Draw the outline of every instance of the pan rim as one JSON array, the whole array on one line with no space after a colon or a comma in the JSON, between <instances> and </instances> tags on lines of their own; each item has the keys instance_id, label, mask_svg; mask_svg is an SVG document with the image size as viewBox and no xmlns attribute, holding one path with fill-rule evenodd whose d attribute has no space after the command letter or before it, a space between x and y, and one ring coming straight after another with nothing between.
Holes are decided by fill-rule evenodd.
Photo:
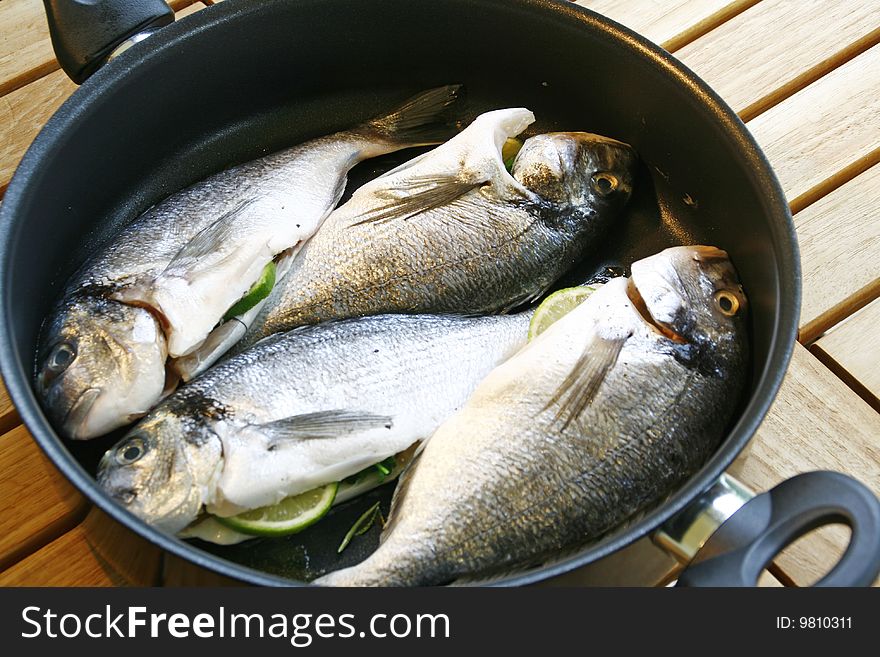
<instances>
[{"instance_id":1,"label":"pan rim","mask_svg":"<svg viewBox=\"0 0 880 657\"><path fill-rule=\"evenodd\" d=\"M736 144L756 188L763 191L762 203L767 217L776 261L777 288L775 292L777 311L768 355L761 372L754 372L754 390L737 421L708 462L665 501L629 526L564 558L531 571L509 575L491 585L510 586L531 584L568 572L608 556L650 533L688 505L698 495L710 487L751 440L777 395L795 346L801 298L801 273L794 222L779 181L754 138L733 110L702 80L665 50L617 23L573 3L556 0L468 0L479 5L512 7L525 12L546 12L542 19L558 21L573 27L579 24L596 38L615 42L615 47L659 70L658 74L674 81L716 119L721 134ZM270 12L285 0L250 3L228 0L187 17L185 21L165 27L148 40L149 46L139 43L100 70L58 109L30 146L9 185L0 212L0 299L4 314L0 322L0 367L10 396L24 424L51 461L96 507L130 530L176 556L221 575L259 585L304 586L308 583L276 576L218 557L151 527L112 501L74 458L44 416L30 386L30 376L20 364L30 362L32 354L20 354L12 338L9 281L12 254L22 223L18 210L28 191L44 174L40 165L45 155L69 134L94 102L126 78L128 71L205 32L251 12ZM299 0L303 11L320 3L315 0Z\"/></svg>"}]
</instances>

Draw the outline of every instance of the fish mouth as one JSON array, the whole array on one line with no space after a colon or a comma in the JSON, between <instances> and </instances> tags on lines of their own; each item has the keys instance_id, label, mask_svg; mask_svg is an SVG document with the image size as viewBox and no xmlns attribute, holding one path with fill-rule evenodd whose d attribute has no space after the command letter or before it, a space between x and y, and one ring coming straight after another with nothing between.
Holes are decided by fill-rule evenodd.
<instances>
[{"instance_id":1,"label":"fish mouth","mask_svg":"<svg viewBox=\"0 0 880 657\"><path fill-rule=\"evenodd\" d=\"M137 497L137 493L134 489L128 488L122 488L120 489L116 489L108 490L108 494L115 500L126 507L131 506Z\"/></svg>"},{"instance_id":2,"label":"fish mouth","mask_svg":"<svg viewBox=\"0 0 880 657\"><path fill-rule=\"evenodd\" d=\"M134 502L137 497L137 491L127 482L118 482L114 481L114 477L118 477L118 473L114 473L113 468L114 455L115 447L106 451L99 463L96 478L97 483L107 494L110 497L126 507L128 507Z\"/></svg>"},{"instance_id":3,"label":"fish mouth","mask_svg":"<svg viewBox=\"0 0 880 657\"><path fill-rule=\"evenodd\" d=\"M77 440L81 439L86 435L81 433L90 412L95 403L103 391L98 388L89 388L82 392L66 414L62 423L66 432L72 439Z\"/></svg>"},{"instance_id":4,"label":"fish mouth","mask_svg":"<svg viewBox=\"0 0 880 657\"><path fill-rule=\"evenodd\" d=\"M648 306L640 292L632 276L628 280L626 291L628 297L632 303L635 310L642 320L654 331L660 334L666 338L678 344L685 344L687 341L666 324L658 320L652 315Z\"/></svg>"}]
</instances>

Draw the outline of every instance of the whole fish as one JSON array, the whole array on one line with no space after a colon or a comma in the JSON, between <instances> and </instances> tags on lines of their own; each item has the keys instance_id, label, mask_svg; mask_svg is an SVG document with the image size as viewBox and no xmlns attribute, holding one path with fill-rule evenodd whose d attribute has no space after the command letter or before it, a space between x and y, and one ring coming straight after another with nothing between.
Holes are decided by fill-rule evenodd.
<instances>
[{"instance_id":1,"label":"whole fish","mask_svg":"<svg viewBox=\"0 0 880 657\"><path fill-rule=\"evenodd\" d=\"M432 312L488 313L506 310L540 296L593 245L631 195L637 157L631 146L589 133L550 133L532 137L524 142L509 174L500 153L506 139L519 134L535 120L529 109L513 108L484 113L451 140L359 188L350 200L331 214L314 237L303 248L237 348L241 349L272 333L332 319L390 312Z\"/></svg>"},{"instance_id":2,"label":"whole fish","mask_svg":"<svg viewBox=\"0 0 880 657\"><path fill-rule=\"evenodd\" d=\"M143 415L157 402L166 386L166 361L197 349L233 304L243 297L273 258L287 261L303 241L311 236L342 196L348 171L362 160L411 146L438 143L455 131L438 121L455 98L458 87L448 86L417 95L392 112L349 130L314 140L223 171L170 196L131 222L118 236L73 276L42 332L37 361L36 389L57 429L72 439L96 437ZM225 335L212 343L215 358L230 343ZM229 321L218 329L226 332Z\"/></svg>"},{"instance_id":3,"label":"whole fish","mask_svg":"<svg viewBox=\"0 0 880 657\"><path fill-rule=\"evenodd\" d=\"M401 478L379 548L361 564L317 579L317 583L344 586L442 584L463 576L481 576L528 564L583 545L660 500L695 472L718 445L743 392L748 352L745 321L747 301L726 253L711 246L675 247L633 264L631 278L614 278L485 378L461 411L453 416L428 440L420 456Z\"/></svg>"},{"instance_id":4,"label":"whole fish","mask_svg":"<svg viewBox=\"0 0 880 657\"><path fill-rule=\"evenodd\" d=\"M218 365L175 392L135 426L101 461L97 480L105 490L143 520L173 533L190 524L204 507L215 515L226 516L274 503L282 499L346 477L399 452L430 435L444 419L461 406L486 373L526 343L529 315L484 317L387 315L308 326L269 338L253 348Z\"/></svg>"}]
</instances>

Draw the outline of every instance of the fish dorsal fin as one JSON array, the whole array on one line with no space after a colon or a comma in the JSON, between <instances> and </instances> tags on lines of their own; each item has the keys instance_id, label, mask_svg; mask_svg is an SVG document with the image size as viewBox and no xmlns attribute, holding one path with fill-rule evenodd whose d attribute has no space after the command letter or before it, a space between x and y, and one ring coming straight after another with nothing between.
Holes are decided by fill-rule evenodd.
<instances>
[{"instance_id":1,"label":"fish dorsal fin","mask_svg":"<svg viewBox=\"0 0 880 657\"><path fill-rule=\"evenodd\" d=\"M393 188L375 192L377 197L388 202L365 212L352 226L397 220L405 220L422 213L449 204L479 186L483 181L473 181L463 180L456 176L437 176L419 176L397 183Z\"/></svg>"},{"instance_id":2,"label":"fish dorsal fin","mask_svg":"<svg viewBox=\"0 0 880 657\"><path fill-rule=\"evenodd\" d=\"M595 333L588 342L584 350L569 373L545 407L545 411L558 404L554 419L555 423L564 431L573 422L577 420L594 399L609 370L613 367L628 337L606 338Z\"/></svg>"},{"instance_id":3,"label":"fish dorsal fin","mask_svg":"<svg viewBox=\"0 0 880 657\"><path fill-rule=\"evenodd\" d=\"M290 440L329 438L381 428L391 429L394 420L389 416L378 415L366 412L334 409L331 410L302 414L256 425L269 439L268 449L273 450Z\"/></svg>"},{"instance_id":4,"label":"fish dorsal fin","mask_svg":"<svg viewBox=\"0 0 880 657\"><path fill-rule=\"evenodd\" d=\"M197 234L178 251L166 267L166 271L180 268L188 271L196 267L199 261L210 254L218 250L219 246L227 242L232 235L236 222L243 211L256 202L256 199L248 199L239 203Z\"/></svg>"}]
</instances>

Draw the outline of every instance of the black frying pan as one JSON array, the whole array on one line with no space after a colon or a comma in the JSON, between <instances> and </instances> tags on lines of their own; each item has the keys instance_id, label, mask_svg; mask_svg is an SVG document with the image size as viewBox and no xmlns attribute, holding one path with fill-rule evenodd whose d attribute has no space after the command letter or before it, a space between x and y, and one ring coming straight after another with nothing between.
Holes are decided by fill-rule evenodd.
<instances>
[{"instance_id":1,"label":"black frying pan","mask_svg":"<svg viewBox=\"0 0 880 657\"><path fill-rule=\"evenodd\" d=\"M632 143L645 162L632 208L595 259L583 262L569 280L581 280L609 265L622 266L675 243L707 243L726 249L737 267L751 304L752 361L748 394L723 444L701 471L656 508L583 549L500 580L508 584L532 583L595 561L664 526L673 534L752 437L780 386L796 337L801 292L796 237L786 201L767 160L735 114L700 80L662 50L616 24L570 4L546 0L229 0L160 30L100 68L56 113L29 149L9 187L2 205L0 251L0 361L8 390L30 432L63 473L101 509L118 522L178 556L228 576L254 583L288 583L361 559L376 541L362 540L339 561L334 554L340 538L369 500L351 502L306 532L282 541L226 549L187 543L155 531L120 508L97 488L92 475L97 455L115 438L79 445L63 443L48 422L30 389L38 329L71 272L125 222L167 195L226 166L355 124L417 91L454 82L466 85L468 115L492 108L525 105L539 118L532 130L587 130ZM759 572L785 544L817 525L841 521L853 527L852 544L822 584L869 584L880 570L880 506L872 493L852 479L830 473L817 473L794 479L748 503L717 531L681 581L689 583L754 584ZM92 3L46 0L59 59L72 76L81 81L126 37L171 21L167 8L156 0ZM354 186L413 152L363 164L350 176ZM52 21L67 20L68 32Z\"/></svg>"}]
</instances>

